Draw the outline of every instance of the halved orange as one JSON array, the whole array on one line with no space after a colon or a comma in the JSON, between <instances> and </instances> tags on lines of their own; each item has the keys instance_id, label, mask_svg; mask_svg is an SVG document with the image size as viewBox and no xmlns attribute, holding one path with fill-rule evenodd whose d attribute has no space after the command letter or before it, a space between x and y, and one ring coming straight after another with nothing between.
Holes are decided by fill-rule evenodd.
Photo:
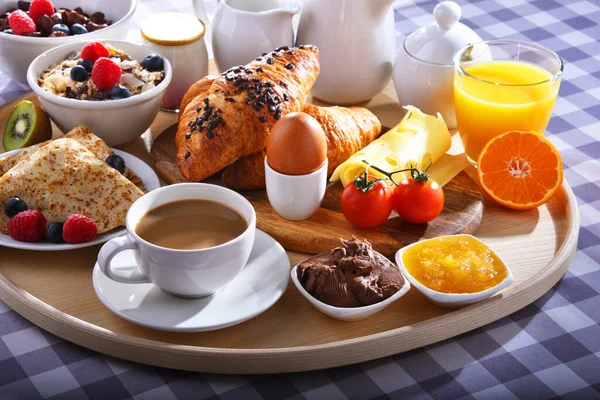
<instances>
[{"instance_id":1,"label":"halved orange","mask_svg":"<svg viewBox=\"0 0 600 400\"><path fill-rule=\"evenodd\" d=\"M535 208L547 202L561 186L563 179L562 159L558 151L550 141L537 132L531 131L509 131L490 140L483 149L478 160L478 174L480 185L489 196L498 203L508 208L520 210L527 210Z\"/></svg>"}]
</instances>

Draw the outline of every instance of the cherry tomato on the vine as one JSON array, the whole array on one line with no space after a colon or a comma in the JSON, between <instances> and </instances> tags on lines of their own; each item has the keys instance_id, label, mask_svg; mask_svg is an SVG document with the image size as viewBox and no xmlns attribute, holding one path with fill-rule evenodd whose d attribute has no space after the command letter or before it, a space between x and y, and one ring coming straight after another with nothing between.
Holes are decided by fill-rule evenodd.
<instances>
[{"instance_id":1,"label":"cherry tomato on the vine","mask_svg":"<svg viewBox=\"0 0 600 400\"><path fill-rule=\"evenodd\" d=\"M387 220L392 210L392 190L386 181L370 176L366 179L366 174L361 174L361 176L346 185L341 196L341 204L342 212L348 221L352 224L361 228L373 228L379 226Z\"/></svg>"},{"instance_id":2,"label":"cherry tomato on the vine","mask_svg":"<svg viewBox=\"0 0 600 400\"><path fill-rule=\"evenodd\" d=\"M402 218L411 223L426 223L434 219L439 215L443 208L444 202L444 195L442 187L433 179L429 178L425 181L419 181L412 178L405 178L398 184L393 193L393 208Z\"/></svg>"}]
</instances>

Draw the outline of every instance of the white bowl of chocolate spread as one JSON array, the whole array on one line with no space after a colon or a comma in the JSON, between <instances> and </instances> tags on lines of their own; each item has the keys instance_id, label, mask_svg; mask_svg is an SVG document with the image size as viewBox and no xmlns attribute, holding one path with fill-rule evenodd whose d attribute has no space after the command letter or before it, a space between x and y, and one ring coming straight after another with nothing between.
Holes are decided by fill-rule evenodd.
<instances>
[{"instance_id":1,"label":"white bowl of chocolate spread","mask_svg":"<svg viewBox=\"0 0 600 400\"><path fill-rule=\"evenodd\" d=\"M404 276L398 266L382 255L373 250L370 243L353 238L349 240L342 239L342 246L310 258L296 265L291 271L291 278L298 289L310 302L316 309L333 318L344 321L356 321L364 319L382 310L401 297L410 289L410 282Z\"/></svg>"}]
</instances>

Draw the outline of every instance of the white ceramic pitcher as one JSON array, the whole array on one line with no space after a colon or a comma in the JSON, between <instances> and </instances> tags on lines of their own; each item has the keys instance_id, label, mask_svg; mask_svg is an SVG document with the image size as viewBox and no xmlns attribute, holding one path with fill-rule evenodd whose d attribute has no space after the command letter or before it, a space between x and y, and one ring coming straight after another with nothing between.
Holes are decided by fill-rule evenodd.
<instances>
[{"instance_id":1,"label":"white ceramic pitcher","mask_svg":"<svg viewBox=\"0 0 600 400\"><path fill-rule=\"evenodd\" d=\"M297 34L296 45L309 44L316 45L320 51L319 56L321 69L319 77L312 89L313 96L330 103L346 105L360 103L373 97L385 87L391 77L395 52L395 43L394 22L392 5L394 0L305 0Z\"/></svg>"},{"instance_id":2,"label":"white ceramic pitcher","mask_svg":"<svg viewBox=\"0 0 600 400\"><path fill-rule=\"evenodd\" d=\"M217 68L222 71L237 65L243 65L258 57L263 53L271 51L280 46L293 46L294 40L294 34L292 24L292 17L300 11L300 5L291 1L271 0L221 0L212 23L213 32L212 39L212 47Z\"/></svg>"}]
</instances>

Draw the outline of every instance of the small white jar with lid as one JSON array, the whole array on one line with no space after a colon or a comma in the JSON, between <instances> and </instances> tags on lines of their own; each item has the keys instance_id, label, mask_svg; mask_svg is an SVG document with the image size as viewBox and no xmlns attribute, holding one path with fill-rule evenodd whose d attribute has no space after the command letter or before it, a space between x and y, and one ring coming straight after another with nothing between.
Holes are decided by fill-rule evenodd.
<instances>
[{"instance_id":1,"label":"small white jar with lid","mask_svg":"<svg viewBox=\"0 0 600 400\"><path fill-rule=\"evenodd\" d=\"M436 6L433 13L435 21L417 30L405 39L395 62L393 75L395 88L401 105L413 105L428 114L434 115L439 112L450 129L456 128L456 121L453 90L454 78L453 58L460 49L468 45L482 40L472 29L459 22L462 12L460 6L452 1L443 1Z\"/></svg>"},{"instance_id":2,"label":"small white jar with lid","mask_svg":"<svg viewBox=\"0 0 600 400\"><path fill-rule=\"evenodd\" d=\"M181 100L190 86L208 74L208 52L204 41L205 29L204 23L195 16L182 13L169 12L151 15L144 20L140 29L144 44L167 58L173 67L173 78L162 102L162 109L169 111L178 111Z\"/></svg>"}]
</instances>

